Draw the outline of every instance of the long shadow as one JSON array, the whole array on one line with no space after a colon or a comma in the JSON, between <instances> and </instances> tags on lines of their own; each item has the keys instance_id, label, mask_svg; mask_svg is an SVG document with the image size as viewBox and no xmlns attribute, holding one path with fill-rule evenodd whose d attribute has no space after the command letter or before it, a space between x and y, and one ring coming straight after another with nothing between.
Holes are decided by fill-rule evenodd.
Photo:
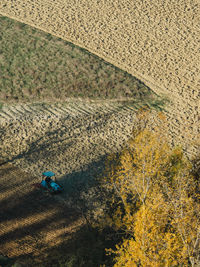
<instances>
[{"instance_id":1,"label":"long shadow","mask_svg":"<svg viewBox=\"0 0 200 267\"><path fill-rule=\"evenodd\" d=\"M67 133L69 129L64 123L65 119L64 118L60 119L63 121L62 130L61 129L57 129L52 131L50 131L44 136L39 137L36 141L33 142L28 144L29 148L28 150L24 151L13 157L0 163L0 167L1 166L7 163L11 163L18 159L25 158L28 160L31 155L35 153L39 155L41 151L46 150L47 150L52 147L52 145L58 144L62 142L67 140L67 137L63 138L61 137ZM85 130L78 134L74 134L68 138L69 141L67 145L65 143L66 147L66 150L72 143L71 139L75 139L80 137L86 131L88 131L98 127L104 124L106 125L110 117L115 113L121 111L124 107L128 109L132 109L129 107L134 107L135 103L137 103L137 101L124 101L124 103L116 108L116 109L109 111L105 114L96 114L98 115L92 114L84 115L84 119L83 122L79 122L79 119L72 119L67 118L68 121L69 119L69 125L71 122L72 126L72 130L70 131L75 131L79 128L84 126L87 121L87 118L92 118L97 121L95 123L93 126L89 125L88 126ZM155 104L160 111L162 106L164 102L161 105L156 103L157 104ZM30 161L33 161L33 158L31 158ZM47 135L48 136L48 140L46 140ZM103 117L103 120L100 119ZM154 105L153 103L152 106Z\"/></svg>"},{"instance_id":2,"label":"long shadow","mask_svg":"<svg viewBox=\"0 0 200 267\"><path fill-rule=\"evenodd\" d=\"M90 229L85 225L75 232L70 240L65 241L60 245L56 247L52 247L47 253L47 257L43 258L43 262L41 264L37 264L33 263L33 267L43 267L56 266L85 267L97 267L101 266L112 267L114 264L112 257L106 254L105 248L106 249L110 248L114 249L117 242L121 241L120 237L115 237L115 234L112 229L106 229L102 232L97 229Z\"/></svg>"},{"instance_id":3,"label":"long shadow","mask_svg":"<svg viewBox=\"0 0 200 267\"><path fill-rule=\"evenodd\" d=\"M46 194L43 190L31 188L29 191L24 193L15 191L15 196L11 196L1 201L0 202L0 227L4 226L5 231L4 232L0 230L0 247L11 241L17 241L26 237L27 235L32 236L37 236L42 231L48 228L51 224L59 227L63 227L63 219L65 227L83 217L84 221L84 212L87 207L87 203L79 202L79 194L90 189L93 186L95 186L96 178L103 170L105 157L102 157L99 161L93 162L86 167L84 167L84 170L65 175L59 178L59 182L63 185L64 190L63 194L57 196ZM94 241L93 233L89 229L83 230L80 229L80 231L73 239L73 241L66 241L66 235L64 234L59 237L63 239L64 246L68 247L67 254L69 259L65 260L73 260L70 258L75 251L69 252L70 247L70 243L74 251L76 246L78 250L82 254L84 250L83 246L78 242L79 234L84 244L84 241L86 230L91 237L87 237L86 243L91 239ZM18 226L14 226L6 232L6 224L11 225L12 221L19 220L19 223L30 217L33 218L44 213L52 210L52 208L56 208L56 213L50 214L46 217L42 217L42 215L40 220L26 221L29 223ZM103 255L104 250L102 242L95 247L95 253L99 255L98 257L104 257ZM10 166L3 171L8 174L12 174L13 168L11 164ZM14 180L13 183L14 187L22 185L26 181L21 181L18 185ZM81 262L79 266L96 266L89 263L84 265ZM31 256L23 254L18 258L22 259ZM68 203L68 199L74 200L74 204ZM27 186L31 186L31 177L27 184ZM88 262L85 258L84 263ZM9 187L13 187L11 183ZM74 263L78 263L76 259ZM16 179L18 177L12 177ZM34 253L32 256L34 258Z\"/></svg>"},{"instance_id":4,"label":"long shadow","mask_svg":"<svg viewBox=\"0 0 200 267\"><path fill-rule=\"evenodd\" d=\"M41 189L35 188L31 177L28 178L28 174L25 175L24 179L19 182L16 180L17 178L13 176L11 180L9 181L9 185L4 187L1 185L1 194L9 190L7 189L11 189L19 188L19 191L16 190L14 196L12 195L0 201L0 223L6 220L10 220L18 218L25 218L31 215L39 213L47 210L52 207L52 203L59 198L64 200L73 197L74 193L78 192L80 193L87 190L96 185L96 178L103 172L104 168L106 155L99 160L91 163L82 170L68 174L58 177L58 181L62 186L64 190L62 194L58 195L52 195L45 193L45 191ZM0 172L2 178L5 172L7 175L17 168L11 165L2 172ZM27 189L25 193L20 189L26 188L26 186L29 188L27 193ZM0 179L0 184L3 184L5 181L1 182L1 177Z\"/></svg>"},{"instance_id":5,"label":"long shadow","mask_svg":"<svg viewBox=\"0 0 200 267\"><path fill-rule=\"evenodd\" d=\"M106 153L105 155L101 157L98 161L94 161L89 164L90 165L84 166L83 165L83 169L79 171L75 171L69 174L64 175L58 178L59 183L62 185L67 195L70 196L74 194L74 190L75 192L77 191L82 192L80 191L85 191L96 185L96 180L103 171L104 170L105 162L107 155Z\"/></svg>"},{"instance_id":6,"label":"long shadow","mask_svg":"<svg viewBox=\"0 0 200 267\"><path fill-rule=\"evenodd\" d=\"M61 129L57 129L52 131L50 131L45 135L40 137L35 141L31 143L28 144L29 148L29 149L23 152L22 152L8 160L6 160L0 163L0 167L1 166L7 163L11 163L18 159L25 158L28 160L31 155L35 153L38 154L37 161L39 158L40 152L52 147L52 145L58 144L68 139L69 141L67 145L65 143L65 149L73 143L72 139L75 139L80 137L86 131L91 130L98 127L103 124L107 124L109 119L112 115L113 113L117 112L116 110L103 115L103 119L101 121L101 117L98 113L98 115L89 115L88 118L92 117L98 121L92 126L90 124L86 129L81 131L81 133L74 134L73 132L80 128L81 127L85 126L85 122L87 121L87 116L84 116L84 120L80 124L79 120L74 119L69 121L73 124L72 129L73 136L62 138L62 136L66 134L67 131L68 133L69 127L64 124L62 126L62 131ZM33 158L31 158L30 161L33 161ZM48 134L48 139L46 138L47 136ZM62 144L59 145L62 146Z\"/></svg>"}]
</instances>

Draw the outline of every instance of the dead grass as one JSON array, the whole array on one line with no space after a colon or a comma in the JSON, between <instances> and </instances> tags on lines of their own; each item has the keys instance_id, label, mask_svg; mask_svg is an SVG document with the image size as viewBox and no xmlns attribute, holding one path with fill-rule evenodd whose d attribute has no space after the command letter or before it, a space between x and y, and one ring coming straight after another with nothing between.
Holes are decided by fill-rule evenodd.
<instances>
[{"instance_id":1,"label":"dead grass","mask_svg":"<svg viewBox=\"0 0 200 267\"><path fill-rule=\"evenodd\" d=\"M2 0L0 6L0 13L18 20L50 33L84 48L97 55L116 66L127 71L141 80L159 95L164 94L171 98L173 104L168 107L168 118L171 124L171 129L172 133L188 152L189 157L197 153L196 145L199 141L198 136L200 135L199 130L199 94L200 90L199 77L199 64L200 60L199 47L199 38L200 34L199 19L199 1L195 0L188 2L187 0L181 1L167 1L163 2L158 0L150 1L105 1L93 0L92 3L85 0L81 1L61 1L63 0L50 1L36 0L33 5L32 1L21 0L14 3L10 0ZM83 81L77 85L84 85Z\"/></svg>"},{"instance_id":2,"label":"dead grass","mask_svg":"<svg viewBox=\"0 0 200 267\"><path fill-rule=\"evenodd\" d=\"M1 3L1 13L25 22L67 40L73 40L73 42L87 48L118 65L129 70L132 74L137 73L139 77L153 83L163 90L158 93L166 92L181 97L185 98L185 94L190 94L197 84L199 56L198 50L199 30L198 24L199 16L199 3L195 0L189 3L186 0L180 3L176 1L163 3L157 0L151 2L145 1L126 1L122 0L102 3L98 0L94 0L92 4L86 1L67 1L58 0L53 2L38 0L33 5L32 2L20 0L12 5L12 1L3 0ZM189 89L182 91L180 90L185 87ZM194 98L198 95L194 92Z\"/></svg>"},{"instance_id":3,"label":"dead grass","mask_svg":"<svg viewBox=\"0 0 200 267\"><path fill-rule=\"evenodd\" d=\"M62 101L72 97L77 97L95 99L131 98L140 100L157 98L156 96L150 89L137 79L125 72L117 68L85 50L63 40L19 22L13 20L6 17L0 16L0 67L1 71L0 88L0 100L5 103L14 102L51 101Z\"/></svg>"}]
</instances>

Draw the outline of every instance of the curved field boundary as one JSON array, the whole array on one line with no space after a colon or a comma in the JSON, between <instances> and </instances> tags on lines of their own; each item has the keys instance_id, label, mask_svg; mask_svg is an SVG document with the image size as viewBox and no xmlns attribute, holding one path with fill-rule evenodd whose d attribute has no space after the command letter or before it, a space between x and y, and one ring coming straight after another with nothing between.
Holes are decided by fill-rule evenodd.
<instances>
[{"instance_id":1,"label":"curved field boundary","mask_svg":"<svg viewBox=\"0 0 200 267\"><path fill-rule=\"evenodd\" d=\"M19 103L23 102L28 103L42 101L54 102L63 101L71 98L110 99L128 98L151 99L157 97L147 86L136 78L124 71L108 63L96 56L72 44L45 32L37 29L4 16L0 16L0 67L1 71L0 88L0 103Z\"/></svg>"},{"instance_id":2,"label":"curved field boundary","mask_svg":"<svg viewBox=\"0 0 200 267\"><path fill-rule=\"evenodd\" d=\"M164 94L172 100L172 105L167 106L168 116L174 136L178 139L183 146L190 147L194 154L197 152L193 144L198 142L200 133L199 120L200 112L199 108L200 104L199 95L200 90L199 73L199 64L200 60L199 45L200 27L199 23L200 19L199 1L195 0L191 1L161 1L157 0L151 1L103 1L93 0L92 3L85 0L81 1L64 1L60 0L54 1L48 1L38 0L34 2L30 1L19 0L14 3L10 0L3 0L0 4L0 13L50 33L84 48L137 77L147 84L153 90L160 95Z\"/></svg>"},{"instance_id":3,"label":"curved field boundary","mask_svg":"<svg viewBox=\"0 0 200 267\"><path fill-rule=\"evenodd\" d=\"M3 0L1 4L0 13L16 19L65 39L83 47L136 76L158 92L177 97L176 91L179 95L179 98L185 99L185 94L197 85L198 79L198 66L199 62L198 43L200 34L198 21L199 15L199 5L198 1L184 1L180 3L168 1L164 4L157 0L152 1L150 5L148 1L112 1L112 3L93 1L92 5L86 1L71 1L65 2L60 0L54 1L47 1L37 0L33 5L31 1L18 1L14 4L10 1ZM186 92L181 92L180 88L188 87ZM193 93L195 99L197 95Z\"/></svg>"}]
</instances>

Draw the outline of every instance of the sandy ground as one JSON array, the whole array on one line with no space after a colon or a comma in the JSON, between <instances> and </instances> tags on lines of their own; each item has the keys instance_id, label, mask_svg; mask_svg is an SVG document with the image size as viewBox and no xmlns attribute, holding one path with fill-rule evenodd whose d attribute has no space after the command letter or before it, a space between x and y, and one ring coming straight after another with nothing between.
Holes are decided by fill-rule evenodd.
<instances>
[{"instance_id":1,"label":"sandy ground","mask_svg":"<svg viewBox=\"0 0 200 267\"><path fill-rule=\"evenodd\" d=\"M30 1L19 0L14 3L10 0L3 0L0 4L0 13L16 19L51 33L85 48L117 66L127 71L143 81L152 89L159 94L164 94L171 98L173 103L169 108L169 118L174 134L180 141L184 145L192 147L190 153L196 153L192 143L199 142L198 138L200 129L199 124L200 111L199 94L200 90L199 75L199 64L200 60L199 45L200 28L199 25L200 6L198 0L189 1L162 1L158 0L150 1L127 1L123 0L117 1L105 1L93 0L92 3L85 0L79 1L61 1L63 0L49 1L38 0L33 3Z\"/></svg>"},{"instance_id":2,"label":"sandy ground","mask_svg":"<svg viewBox=\"0 0 200 267\"><path fill-rule=\"evenodd\" d=\"M4 106L0 113L0 154L1 162L10 161L0 166L0 248L1 254L21 260L30 266L38 266L37 261L48 258L52 249L60 245L67 250L67 240L86 223L81 213L73 208L76 207L74 192L77 188L80 194L89 189L87 196L87 205L94 200L94 194L91 187L91 182L103 171L105 155L121 149L129 138L136 119L135 112L135 106L125 105L114 102L89 103L78 101L65 104L51 105L45 104ZM65 190L61 195L53 197L45 194L32 185L41 182L41 173L47 170L55 171L59 182Z\"/></svg>"},{"instance_id":3,"label":"sandy ground","mask_svg":"<svg viewBox=\"0 0 200 267\"><path fill-rule=\"evenodd\" d=\"M41 259L48 259L49 255L53 255L52 249L61 246L61 250L68 249L69 244L67 242L85 223L82 213L77 207L76 198L73 192L80 194L87 203L83 207L86 213L90 209L96 209L97 206L92 183L104 168L104 161L107 154L121 150L131 136L132 130L137 122L136 109L142 107L138 104L122 103L114 101L81 101L75 100L60 104L23 104L4 106L0 113L0 158L3 165L0 164L0 253L21 260L30 266L39 266ZM62 195L51 197L33 186L41 181L41 173L49 169L56 173L58 181L64 188ZM152 117L152 126L156 124L154 110ZM173 133L169 128L169 132L173 138ZM86 196L81 194L87 192Z\"/></svg>"},{"instance_id":4,"label":"sandy ground","mask_svg":"<svg viewBox=\"0 0 200 267\"><path fill-rule=\"evenodd\" d=\"M53 106L37 105L33 106L29 105L20 105L3 109L0 113L1 115L1 138L0 140L2 149L1 154L2 159L8 159L27 172L35 173L39 178L43 171L50 169L60 176L68 175L76 171L83 171L91 164L98 161L108 153L114 152L121 148L126 141L130 136L134 124L135 108L127 107L115 103L85 104L81 102L69 103L65 106Z\"/></svg>"}]
</instances>

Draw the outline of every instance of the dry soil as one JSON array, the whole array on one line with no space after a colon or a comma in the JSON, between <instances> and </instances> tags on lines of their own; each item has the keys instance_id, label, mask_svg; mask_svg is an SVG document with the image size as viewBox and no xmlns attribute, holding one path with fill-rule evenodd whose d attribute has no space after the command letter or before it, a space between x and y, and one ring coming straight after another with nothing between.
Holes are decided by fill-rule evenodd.
<instances>
[{"instance_id":1,"label":"dry soil","mask_svg":"<svg viewBox=\"0 0 200 267\"><path fill-rule=\"evenodd\" d=\"M18 0L14 2L11 0L2 0L0 4L0 13L46 31L85 48L117 66L127 71L143 81L157 93L167 95L172 101L172 105L168 108L170 124L173 129L173 133L182 144L190 150L189 155L197 153L194 143L199 143L199 95L200 91L199 72L200 52L199 54L200 18L200 6L198 0L186 1L163 1L159 0L147 1L127 1L123 0L105 1L93 0L92 2L84 0L80 1L73 0L69 1L58 0L54 1L41 0L33 1Z\"/></svg>"},{"instance_id":2,"label":"dry soil","mask_svg":"<svg viewBox=\"0 0 200 267\"><path fill-rule=\"evenodd\" d=\"M39 266L42 260L47 260L52 255L51 250L59 246L63 247L63 251L68 251L72 248L67 248L67 242L85 223L83 216L76 208L74 192L78 189L80 194L103 170L105 156L109 153L119 151L131 135L132 129L136 120L135 106L121 104L114 101L97 102L73 101L63 104L35 104L4 106L0 112L1 125L0 130L0 158L2 159L0 167L0 253L20 260L28 266ZM63 186L64 192L58 196L51 196L33 186L41 181L41 173L47 170L55 171L59 183ZM87 204L94 200L92 190L88 191L92 193L87 195Z\"/></svg>"}]
</instances>

